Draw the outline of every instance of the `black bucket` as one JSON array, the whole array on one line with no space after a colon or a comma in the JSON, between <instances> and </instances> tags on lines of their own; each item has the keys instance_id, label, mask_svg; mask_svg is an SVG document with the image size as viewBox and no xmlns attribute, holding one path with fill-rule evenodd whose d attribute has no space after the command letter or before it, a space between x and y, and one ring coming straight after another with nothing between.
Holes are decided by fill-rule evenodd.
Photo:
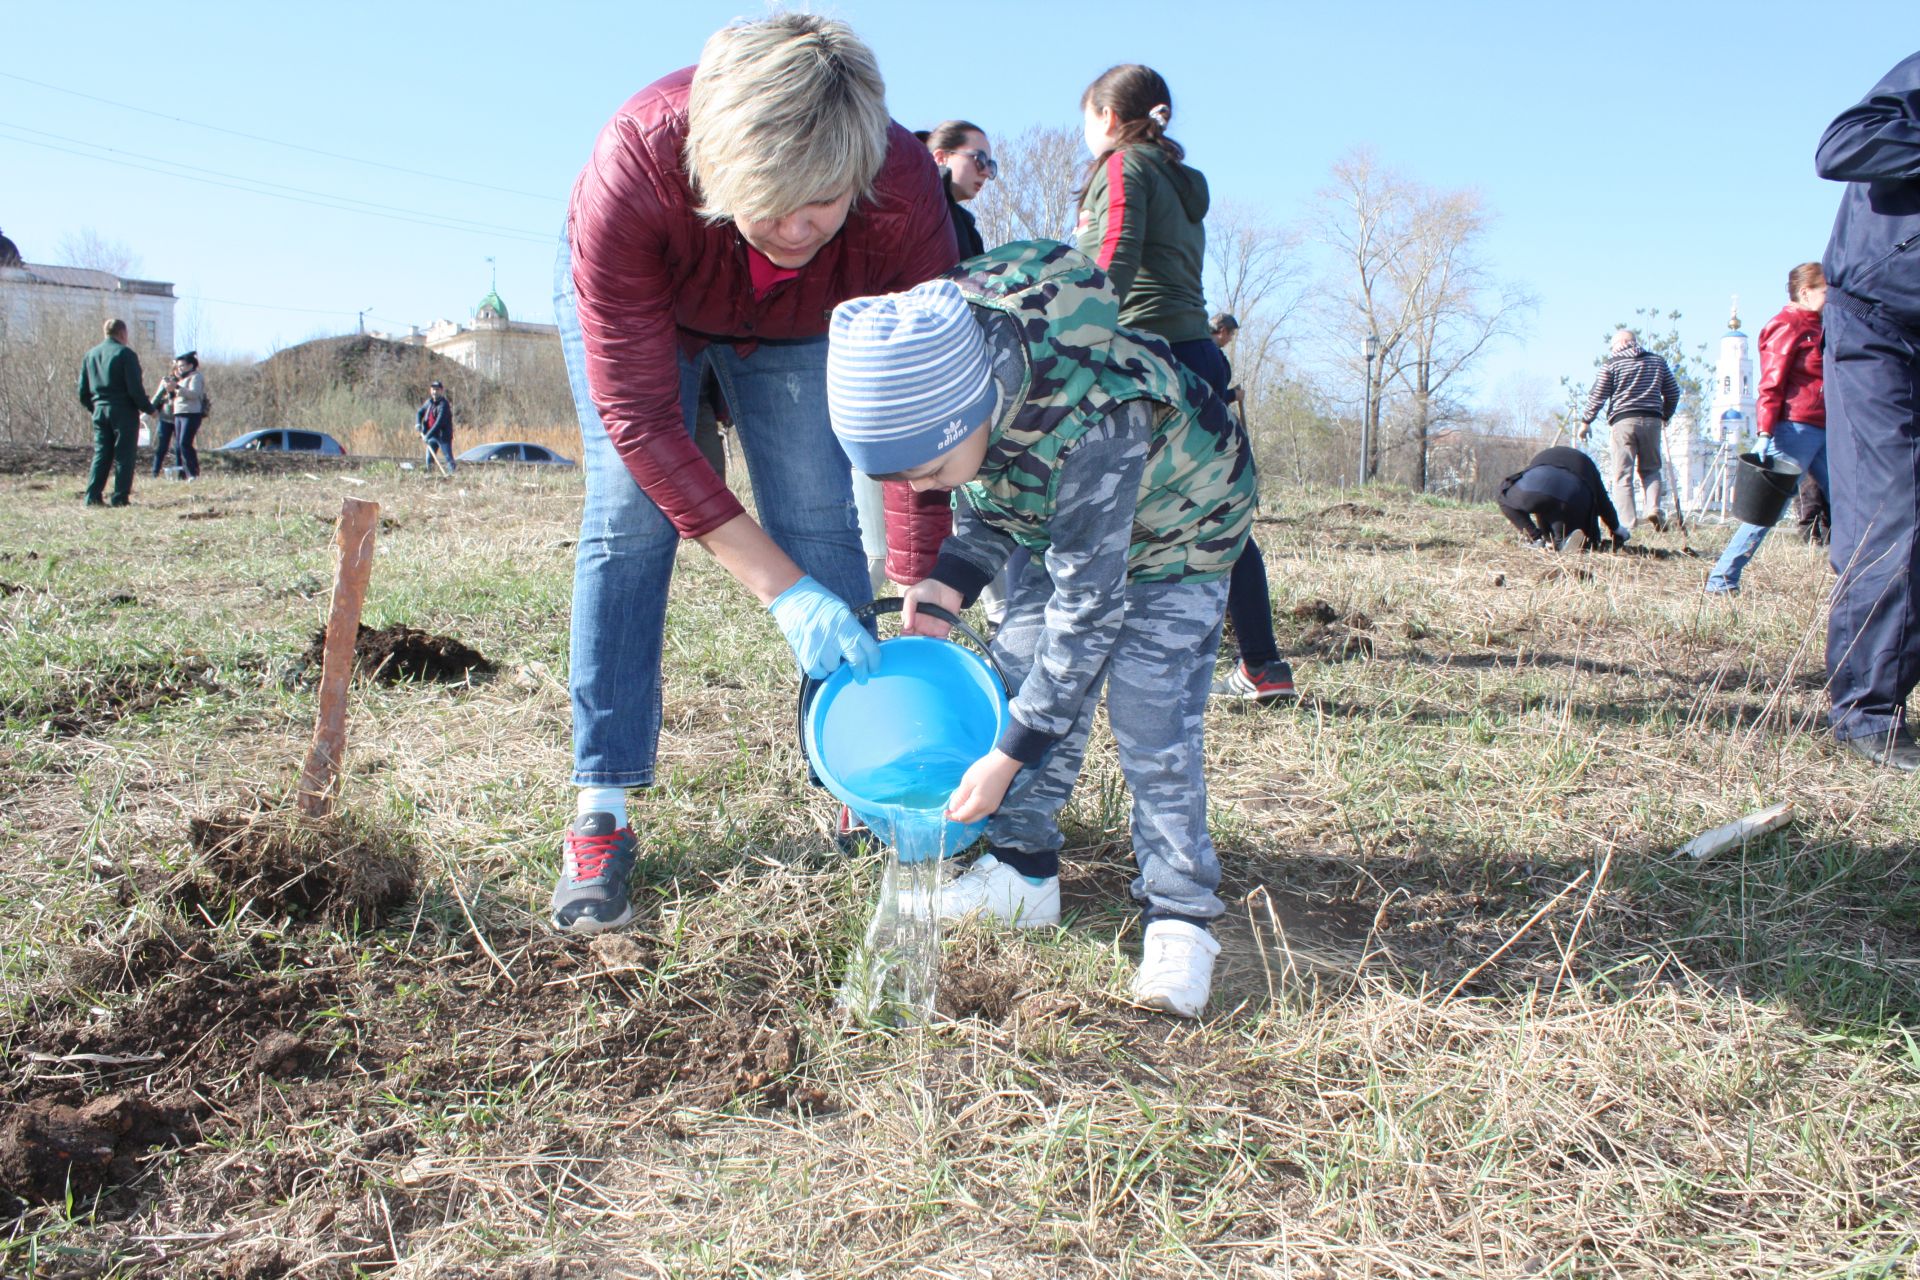
<instances>
[{"instance_id":1,"label":"black bucket","mask_svg":"<svg viewBox=\"0 0 1920 1280\"><path fill-rule=\"evenodd\" d=\"M1791 458L1778 454L1765 460L1755 453L1741 453L1738 458L1731 508L1732 515L1744 523L1770 528L1778 522L1799 485L1803 468Z\"/></svg>"}]
</instances>

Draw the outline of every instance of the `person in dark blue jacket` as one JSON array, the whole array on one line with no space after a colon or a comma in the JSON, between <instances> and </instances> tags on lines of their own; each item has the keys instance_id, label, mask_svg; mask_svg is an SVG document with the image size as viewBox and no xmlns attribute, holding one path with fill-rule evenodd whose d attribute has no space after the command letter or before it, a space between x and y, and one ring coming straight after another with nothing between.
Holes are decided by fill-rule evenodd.
<instances>
[{"instance_id":1,"label":"person in dark blue jacket","mask_svg":"<svg viewBox=\"0 0 1920 1280\"><path fill-rule=\"evenodd\" d=\"M454 413L440 380L436 379L430 383L428 399L416 410L416 427L426 447L428 471L433 469L437 452L441 466L450 477L457 466L452 446L454 423Z\"/></svg>"},{"instance_id":2,"label":"person in dark blue jacket","mask_svg":"<svg viewBox=\"0 0 1920 1280\"><path fill-rule=\"evenodd\" d=\"M1589 549L1599 547L1604 530L1617 550L1625 545L1631 532L1623 526L1595 462L1581 451L1563 446L1548 448L1535 455L1526 468L1505 478L1498 491L1497 503L1502 512L1532 545L1557 549Z\"/></svg>"},{"instance_id":3,"label":"person in dark blue jacket","mask_svg":"<svg viewBox=\"0 0 1920 1280\"><path fill-rule=\"evenodd\" d=\"M1899 63L1856 105L1839 115L1820 138L1815 165L1820 177L1848 183L1822 265L1830 285L1824 323L1824 363L1832 514L1832 564L1839 576L1831 602L1827 651L1832 730L1843 746L1877 763L1908 771L1920 768L1920 750L1906 724L1906 700L1920 678L1920 387L1920 52Z\"/></svg>"}]
</instances>

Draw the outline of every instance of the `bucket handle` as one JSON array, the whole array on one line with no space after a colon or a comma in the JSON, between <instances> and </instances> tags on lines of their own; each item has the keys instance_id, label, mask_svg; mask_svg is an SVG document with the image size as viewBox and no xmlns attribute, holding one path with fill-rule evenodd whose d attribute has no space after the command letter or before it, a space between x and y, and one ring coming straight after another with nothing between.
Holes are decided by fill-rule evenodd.
<instances>
[{"instance_id":1,"label":"bucket handle","mask_svg":"<svg viewBox=\"0 0 1920 1280\"><path fill-rule=\"evenodd\" d=\"M948 624L979 651L1008 697L1012 698L1013 690L1005 671L992 653L988 642L966 622L942 606L922 601L916 611ZM903 612L904 604L900 596L875 599L852 610L855 617L864 620L877 620L880 615ZM805 726L808 709L822 681L803 675L798 699L797 722L800 740L805 742Z\"/></svg>"}]
</instances>

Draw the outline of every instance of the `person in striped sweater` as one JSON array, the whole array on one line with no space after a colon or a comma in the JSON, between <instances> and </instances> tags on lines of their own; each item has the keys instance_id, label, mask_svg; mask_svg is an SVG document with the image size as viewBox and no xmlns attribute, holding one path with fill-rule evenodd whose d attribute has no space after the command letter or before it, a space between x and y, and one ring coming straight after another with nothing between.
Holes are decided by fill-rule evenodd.
<instances>
[{"instance_id":1,"label":"person in striped sweater","mask_svg":"<svg viewBox=\"0 0 1920 1280\"><path fill-rule=\"evenodd\" d=\"M1661 439L1667 419L1671 418L1679 399L1678 385L1664 357L1644 349L1633 330L1622 328L1614 334L1608 359L1590 390L1576 438L1584 440L1603 405L1606 409L1612 436L1611 467L1615 505L1629 529L1636 523L1633 479L1636 469L1646 496L1647 518L1657 530L1665 528L1661 511Z\"/></svg>"}]
</instances>

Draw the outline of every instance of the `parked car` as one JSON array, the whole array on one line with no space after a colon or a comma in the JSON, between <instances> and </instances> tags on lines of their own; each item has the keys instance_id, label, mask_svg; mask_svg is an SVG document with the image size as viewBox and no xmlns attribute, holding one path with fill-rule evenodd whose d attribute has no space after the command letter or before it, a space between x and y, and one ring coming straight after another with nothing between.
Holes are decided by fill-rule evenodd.
<instances>
[{"instance_id":1,"label":"parked car","mask_svg":"<svg viewBox=\"0 0 1920 1280\"><path fill-rule=\"evenodd\" d=\"M475 446L458 455L458 462L518 462L569 467L576 465L572 460L544 446L521 442L497 442Z\"/></svg>"},{"instance_id":2,"label":"parked car","mask_svg":"<svg viewBox=\"0 0 1920 1280\"><path fill-rule=\"evenodd\" d=\"M346 456L346 450L334 437L322 432L292 429L262 429L246 433L219 447L219 451L295 452L331 456Z\"/></svg>"}]
</instances>

